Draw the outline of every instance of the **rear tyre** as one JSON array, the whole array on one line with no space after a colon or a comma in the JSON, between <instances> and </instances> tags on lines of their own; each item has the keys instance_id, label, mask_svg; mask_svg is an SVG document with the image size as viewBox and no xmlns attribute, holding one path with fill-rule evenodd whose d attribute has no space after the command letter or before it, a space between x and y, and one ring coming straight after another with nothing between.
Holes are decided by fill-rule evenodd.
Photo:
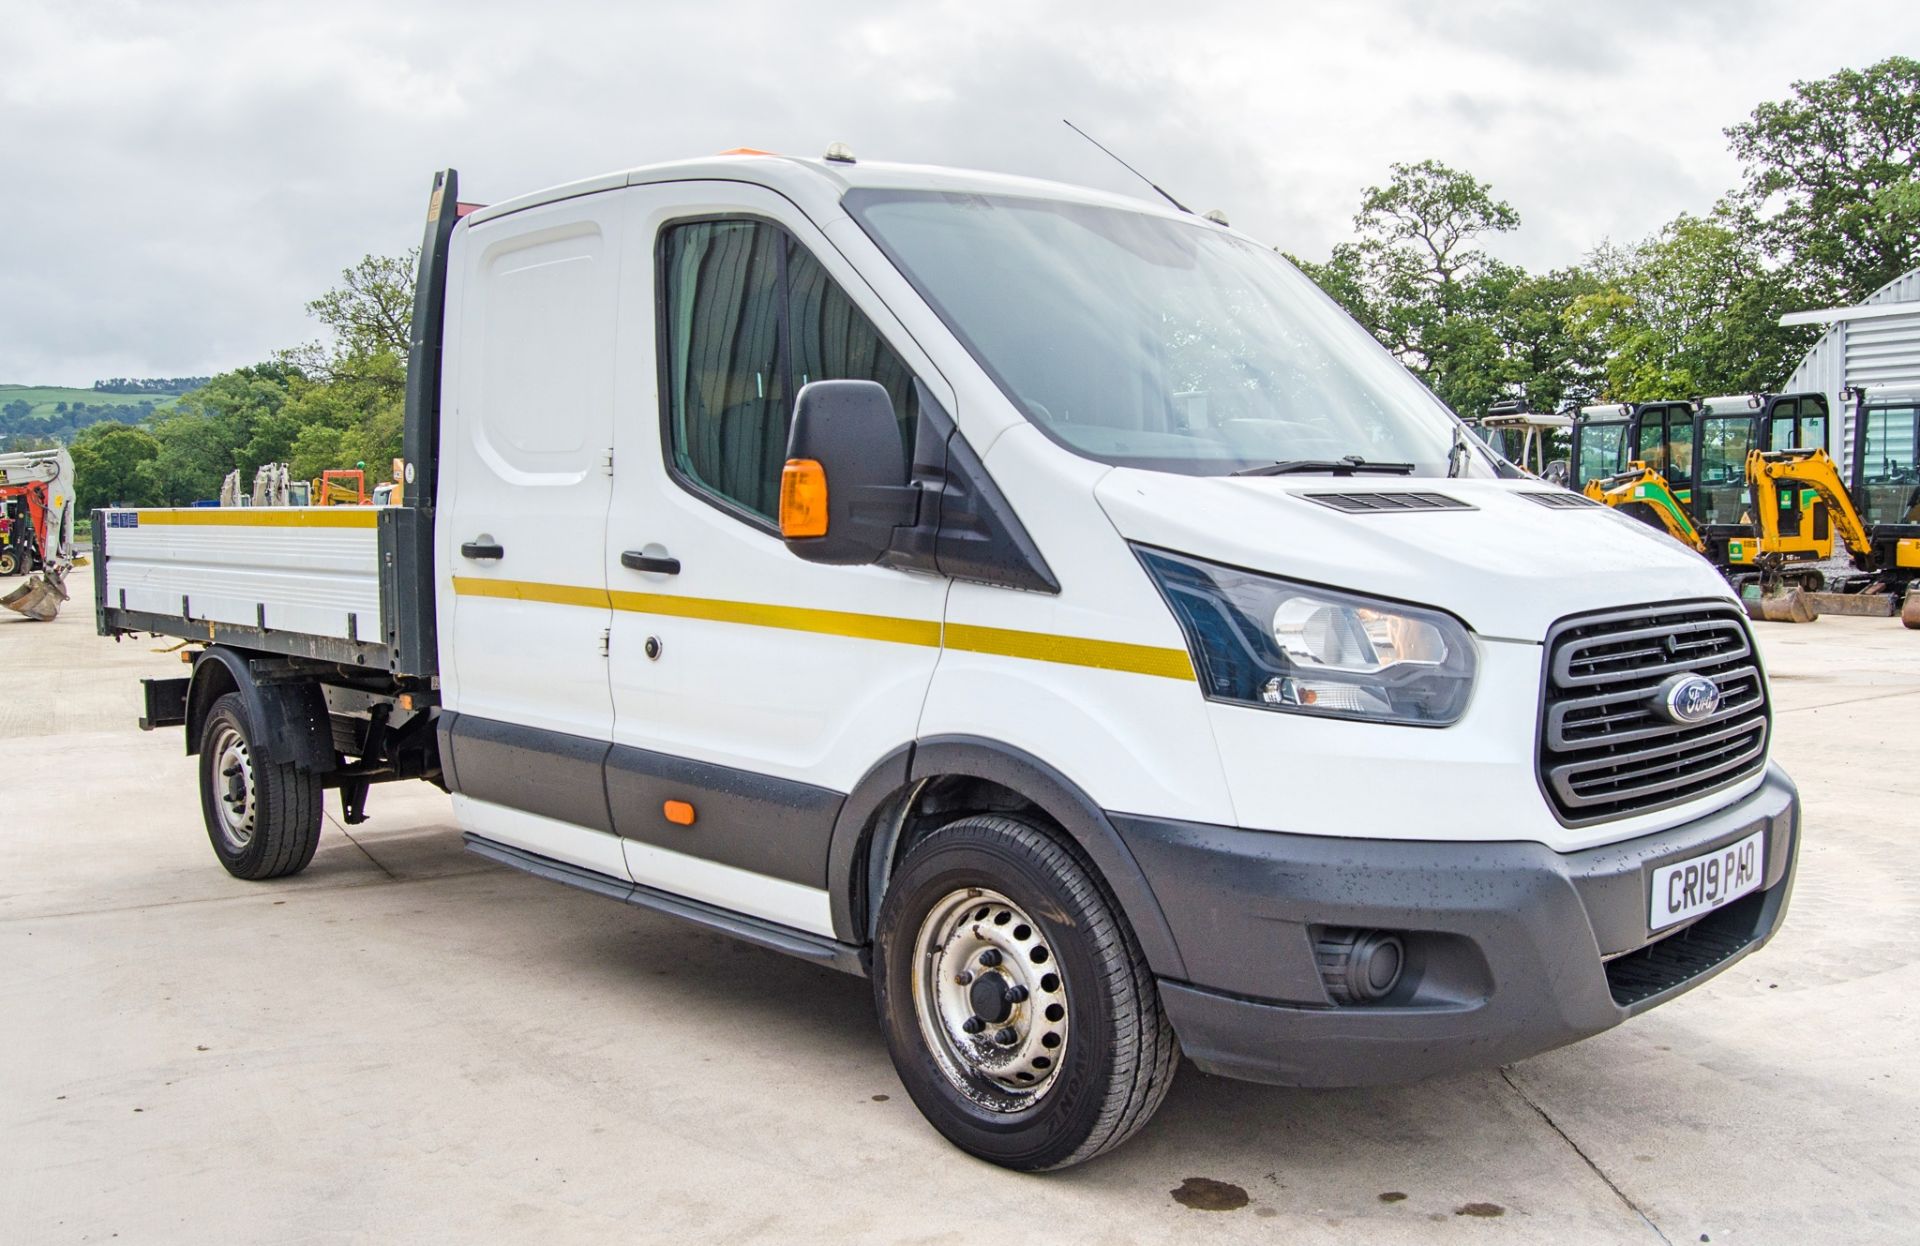
<instances>
[{"instance_id":1,"label":"rear tyre","mask_svg":"<svg viewBox=\"0 0 1920 1246\"><path fill-rule=\"evenodd\" d=\"M0 576L12 576L20 572L20 559L12 548L0 550Z\"/></svg>"},{"instance_id":2,"label":"rear tyre","mask_svg":"<svg viewBox=\"0 0 1920 1246\"><path fill-rule=\"evenodd\" d=\"M993 1164L1024 1171L1065 1168L1119 1145L1144 1125L1166 1095L1179 1053L1143 954L1103 885L1071 845L1033 824L1011 817L984 814L947 825L912 847L888 887L876 932L875 1000L896 1071L922 1115L955 1146Z\"/></svg>"},{"instance_id":3,"label":"rear tyre","mask_svg":"<svg viewBox=\"0 0 1920 1246\"><path fill-rule=\"evenodd\" d=\"M214 702L203 726L200 743L199 768L203 814L212 847L224 868L237 879L262 880L296 874L310 863L317 846L322 820L322 789L318 776L294 764L266 762L255 757L255 743L262 735L239 693L228 693Z\"/></svg>"}]
</instances>

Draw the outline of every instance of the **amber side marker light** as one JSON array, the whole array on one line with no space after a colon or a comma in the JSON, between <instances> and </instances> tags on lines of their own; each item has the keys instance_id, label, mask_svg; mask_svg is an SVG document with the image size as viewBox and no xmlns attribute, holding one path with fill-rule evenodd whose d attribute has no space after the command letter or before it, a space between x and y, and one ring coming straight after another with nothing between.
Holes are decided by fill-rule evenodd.
<instances>
[{"instance_id":1,"label":"amber side marker light","mask_svg":"<svg viewBox=\"0 0 1920 1246\"><path fill-rule=\"evenodd\" d=\"M676 800L668 800L663 803L663 813L669 822L681 826L692 826L696 819L694 807L688 802Z\"/></svg>"},{"instance_id":2,"label":"amber side marker light","mask_svg":"<svg viewBox=\"0 0 1920 1246\"><path fill-rule=\"evenodd\" d=\"M815 459L789 459L782 471L779 512L781 533L785 539L824 537L828 531L828 497L826 475L823 466Z\"/></svg>"}]
</instances>

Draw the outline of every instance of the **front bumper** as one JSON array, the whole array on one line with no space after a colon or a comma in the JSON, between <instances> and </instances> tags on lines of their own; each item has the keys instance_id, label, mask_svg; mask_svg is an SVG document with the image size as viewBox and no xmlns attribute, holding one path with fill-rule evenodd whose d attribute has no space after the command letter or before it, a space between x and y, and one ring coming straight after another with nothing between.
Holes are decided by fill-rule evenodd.
<instances>
[{"instance_id":1,"label":"front bumper","mask_svg":"<svg viewBox=\"0 0 1920 1246\"><path fill-rule=\"evenodd\" d=\"M1800 807L1796 787L1781 769L1770 766L1760 788L1713 814L1653 835L1564 855L1534 842L1457 843L1318 837L1111 815L1167 917L1186 969L1186 980L1160 979L1161 995L1186 1054L1210 1073L1301 1087L1409 1082L1437 1074L1505 1063L1601 1032L1696 985L1767 941L1784 917L1797 857ZM1766 831L1762 889L1674 930L1648 930L1649 880L1656 867L1732 843L1763 827ZM1408 960L1400 987L1379 1004L1336 1006L1315 959L1315 932L1324 926L1405 932Z\"/></svg>"}]
</instances>

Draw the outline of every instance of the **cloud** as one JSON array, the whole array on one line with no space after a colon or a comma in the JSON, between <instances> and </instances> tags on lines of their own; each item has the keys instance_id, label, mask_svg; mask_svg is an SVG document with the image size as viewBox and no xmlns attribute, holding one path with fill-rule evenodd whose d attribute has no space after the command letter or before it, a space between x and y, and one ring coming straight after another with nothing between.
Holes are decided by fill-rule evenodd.
<instances>
[{"instance_id":1,"label":"cloud","mask_svg":"<svg viewBox=\"0 0 1920 1246\"><path fill-rule=\"evenodd\" d=\"M1473 171L1518 207L1526 224L1499 251L1531 267L1570 264L1602 237L1638 238L1682 210L1702 210L1737 177L1720 130L1800 80L1920 45L1920 12L1895 2L1808 6L1638 1L1583 10L1501 3L1438 5L1401 0L1350 6L974 3L895 5L747 0L617 6L573 0L450 0L263 4L221 0L11 0L0 24L0 255L0 380L87 383L99 376L207 372L256 360L315 334L301 308L364 252L398 252L415 243L432 169L459 166L467 196L493 200L595 172L744 145L809 154L844 140L864 157L966 165L1151 193L1058 123L1068 116L1197 209L1222 207L1239 226L1299 254L1320 255L1346 234L1362 188L1383 179L1389 162L1434 157Z\"/></svg>"}]
</instances>

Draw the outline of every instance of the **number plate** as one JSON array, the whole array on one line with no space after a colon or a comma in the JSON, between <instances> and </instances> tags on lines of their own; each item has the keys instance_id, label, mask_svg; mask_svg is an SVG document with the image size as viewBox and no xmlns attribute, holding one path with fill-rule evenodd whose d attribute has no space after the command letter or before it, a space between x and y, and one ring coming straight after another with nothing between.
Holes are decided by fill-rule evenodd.
<instances>
[{"instance_id":1,"label":"number plate","mask_svg":"<svg viewBox=\"0 0 1920 1246\"><path fill-rule=\"evenodd\" d=\"M1764 862L1764 831L1757 831L1743 839L1706 854L1657 868L1653 873L1649 925L1654 932L1718 908L1757 889L1761 885Z\"/></svg>"}]
</instances>

